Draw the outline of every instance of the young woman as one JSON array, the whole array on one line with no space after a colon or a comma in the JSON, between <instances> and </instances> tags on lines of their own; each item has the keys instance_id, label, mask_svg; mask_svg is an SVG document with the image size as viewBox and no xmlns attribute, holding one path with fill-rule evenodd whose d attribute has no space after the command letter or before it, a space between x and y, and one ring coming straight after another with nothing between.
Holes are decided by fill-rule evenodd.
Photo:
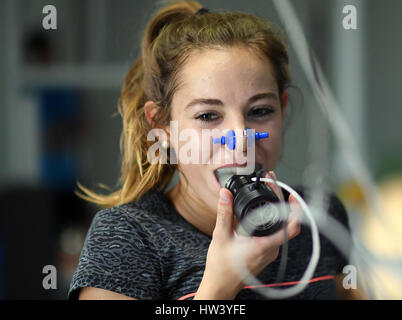
<instances>
[{"instance_id":1,"label":"young woman","mask_svg":"<svg viewBox=\"0 0 402 320\"><path fill-rule=\"evenodd\" d=\"M219 164L212 161L213 152L203 152L203 161L196 163L173 162L169 155L172 148L177 155L185 143L179 139L171 139L170 123L177 123L178 131L193 130L200 139L198 146L202 146L202 129L217 129L224 135L226 130L251 128L258 132L268 131L269 138L255 141L255 161L268 171L274 170L280 156L283 126L288 98L286 90L290 82L288 55L283 35L275 26L260 17L240 12L210 12L194 1L182 1L169 4L156 13L147 26L142 43L142 53L128 73L122 91L119 108L123 121L121 144L123 155L119 190L107 195L99 195L81 186L84 198L105 208L96 214L87 235L78 266L72 280L69 295L69 299L177 299L189 297L195 299L260 299L265 297L245 287L244 280L235 269L231 261L241 260L265 284L276 283L280 259L280 248L285 239L283 230L261 237L239 235L236 231L237 221L233 213L233 195L229 190L220 186L214 174L216 169L228 164L229 154L245 150L229 150L226 145L218 145L224 156ZM291 204L291 211L286 227L289 242L287 266L283 285L301 278L311 255L311 240L310 229L299 224L297 216L297 201L285 192L285 197ZM312 281L295 299L338 298L334 280L346 261L322 236L321 241L321 256ZM150 131L157 128L166 132L166 137L158 140L168 156L168 163L152 162L147 156L149 149L155 142L147 138ZM337 199L333 197L329 212L346 224L346 213ZM181 178L173 188L166 190L176 170Z\"/></svg>"}]
</instances>

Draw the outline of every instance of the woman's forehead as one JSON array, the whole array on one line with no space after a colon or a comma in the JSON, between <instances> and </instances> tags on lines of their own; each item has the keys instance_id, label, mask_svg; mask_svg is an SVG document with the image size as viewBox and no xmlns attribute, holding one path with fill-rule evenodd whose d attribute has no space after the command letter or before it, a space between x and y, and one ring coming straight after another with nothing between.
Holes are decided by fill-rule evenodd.
<instances>
[{"instance_id":1,"label":"woman's forehead","mask_svg":"<svg viewBox=\"0 0 402 320\"><path fill-rule=\"evenodd\" d=\"M215 98L224 97L236 99L236 96L252 95L257 91L272 91L277 92L277 85L272 66L268 59L263 59L248 50L237 48L229 48L221 50L209 49L196 52L189 57L180 74L180 86L176 93L178 98L187 99L194 98L195 96Z\"/></svg>"}]
</instances>

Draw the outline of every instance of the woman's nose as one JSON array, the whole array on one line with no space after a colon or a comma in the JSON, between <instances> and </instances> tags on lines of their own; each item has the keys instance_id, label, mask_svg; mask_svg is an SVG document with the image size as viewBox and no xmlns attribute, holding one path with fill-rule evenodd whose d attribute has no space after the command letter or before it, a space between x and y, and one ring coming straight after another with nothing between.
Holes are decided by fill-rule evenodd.
<instances>
[{"instance_id":1,"label":"woman's nose","mask_svg":"<svg viewBox=\"0 0 402 320\"><path fill-rule=\"evenodd\" d=\"M242 153L247 151L247 142L245 134L246 133L246 129L241 129L237 128L235 129L229 129L226 133L226 134L219 137L217 137L213 138L213 143L216 144L220 144L226 146L228 150L238 151L241 149Z\"/></svg>"}]
</instances>

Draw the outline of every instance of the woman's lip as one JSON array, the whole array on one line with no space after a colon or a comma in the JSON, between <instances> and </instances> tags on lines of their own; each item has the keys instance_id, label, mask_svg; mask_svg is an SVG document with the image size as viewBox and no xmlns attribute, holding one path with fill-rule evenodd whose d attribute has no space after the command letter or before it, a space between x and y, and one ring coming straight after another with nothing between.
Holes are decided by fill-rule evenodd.
<instances>
[{"instance_id":1,"label":"woman's lip","mask_svg":"<svg viewBox=\"0 0 402 320\"><path fill-rule=\"evenodd\" d=\"M233 167L246 167L247 165L247 163L243 164L233 163L232 164L228 164L215 168L212 173L214 177L214 178L217 183L220 189L221 187L222 189L222 187L216 176L215 171L222 168Z\"/></svg>"},{"instance_id":2,"label":"woman's lip","mask_svg":"<svg viewBox=\"0 0 402 320\"><path fill-rule=\"evenodd\" d=\"M230 164L226 164L222 166L216 168L212 171L216 171L217 169L229 167L246 167L247 165L247 163L243 164L234 163Z\"/></svg>"}]
</instances>

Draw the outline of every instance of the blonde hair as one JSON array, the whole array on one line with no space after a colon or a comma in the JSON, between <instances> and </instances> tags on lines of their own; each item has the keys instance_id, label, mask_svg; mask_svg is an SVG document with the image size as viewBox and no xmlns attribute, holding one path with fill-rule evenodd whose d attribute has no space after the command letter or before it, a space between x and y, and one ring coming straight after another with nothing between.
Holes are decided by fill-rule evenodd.
<instances>
[{"instance_id":1,"label":"blonde hair","mask_svg":"<svg viewBox=\"0 0 402 320\"><path fill-rule=\"evenodd\" d=\"M172 97L179 84L179 72L194 49L218 49L238 45L242 45L269 59L273 66L281 98L290 81L288 54L282 30L263 18L251 14L239 12L209 12L201 14L195 14L202 6L198 1L168 1L168 3L155 13L145 29L141 47L141 54L126 75L118 105L118 110L124 122L120 140L120 147L122 155L121 172L118 182L118 189L107 194L99 194L83 186L78 181L78 187L83 193L76 191L78 196L102 207L110 207L134 201L152 188L164 189L169 183L178 165L156 163L152 164L147 161L147 151L153 142L147 141L147 133L153 128L146 119L144 106L147 101L152 100L159 108L152 120L153 124L162 126L169 124Z\"/></svg>"}]
</instances>

